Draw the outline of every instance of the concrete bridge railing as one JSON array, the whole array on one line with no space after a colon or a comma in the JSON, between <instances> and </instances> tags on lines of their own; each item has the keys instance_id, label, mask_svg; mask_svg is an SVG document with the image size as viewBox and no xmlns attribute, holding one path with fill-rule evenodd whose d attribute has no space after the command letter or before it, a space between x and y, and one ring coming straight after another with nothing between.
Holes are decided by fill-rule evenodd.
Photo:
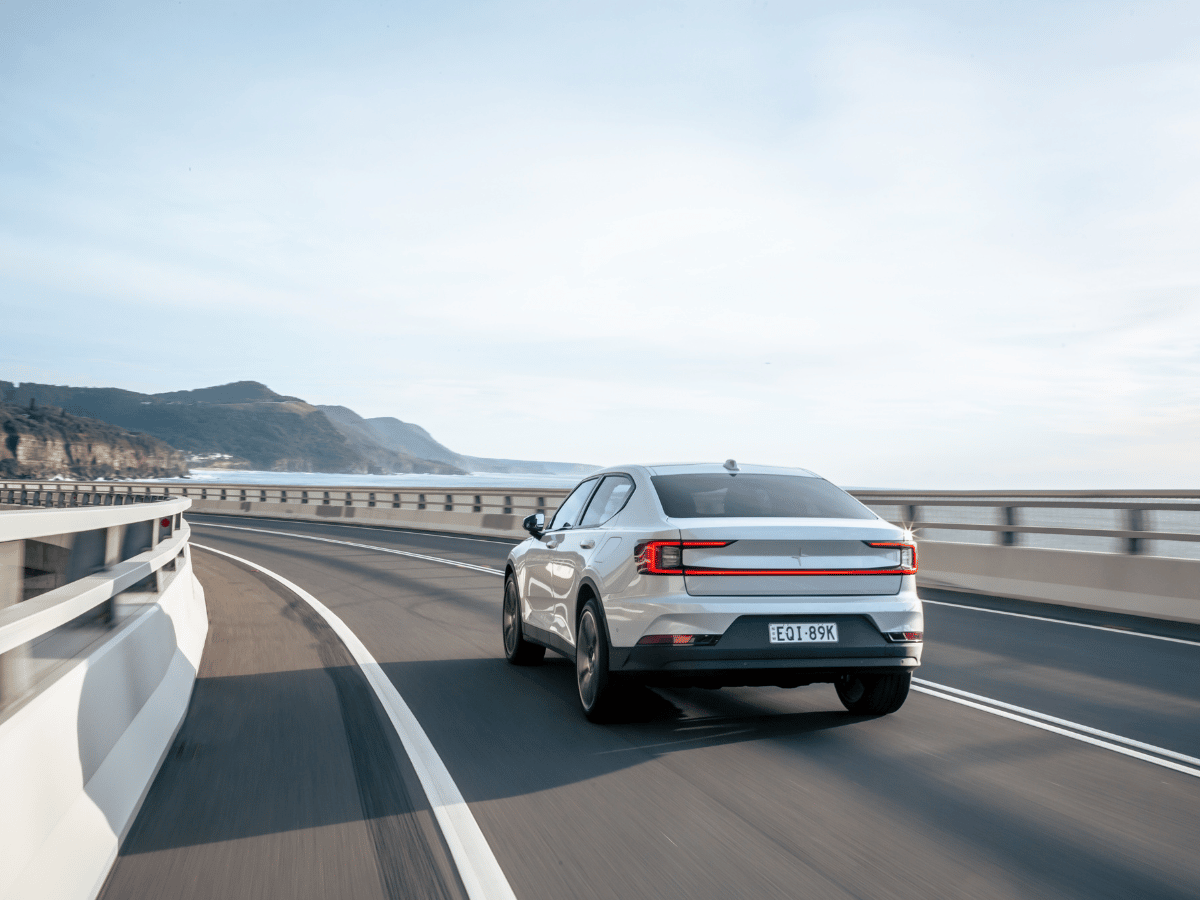
<instances>
[{"instance_id":1,"label":"concrete bridge railing","mask_svg":"<svg viewBox=\"0 0 1200 900\"><path fill-rule=\"evenodd\" d=\"M42 487L39 492L0 496L0 798L0 897L94 898L186 713L208 629L203 593L192 572L185 498L168 498L161 490L136 501L112 500L49 506Z\"/></svg>"},{"instance_id":2,"label":"concrete bridge railing","mask_svg":"<svg viewBox=\"0 0 1200 900\"><path fill-rule=\"evenodd\" d=\"M852 490L853 494L887 520L912 528L920 547L919 583L926 586L1200 623L1200 491L973 491L908 492ZM191 500L193 511L268 518L351 523L514 538L524 537L520 520L534 511L552 512L567 494L567 489L471 488L455 485L401 488L294 485L0 482L0 504L25 493L55 505L134 502L139 497L165 493Z\"/></svg>"}]
</instances>

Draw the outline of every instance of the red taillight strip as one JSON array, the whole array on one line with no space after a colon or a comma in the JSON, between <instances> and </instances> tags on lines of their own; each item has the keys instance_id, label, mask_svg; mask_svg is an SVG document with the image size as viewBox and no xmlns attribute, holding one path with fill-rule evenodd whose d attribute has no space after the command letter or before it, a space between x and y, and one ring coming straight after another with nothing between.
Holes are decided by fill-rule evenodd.
<instances>
[{"instance_id":1,"label":"red taillight strip","mask_svg":"<svg viewBox=\"0 0 1200 900\"><path fill-rule=\"evenodd\" d=\"M712 569L688 567L682 573L691 576L724 576L738 575L757 576L818 576L841 575L898 575L913 574L915 570L897 568L883 569L767 569L762 570L750 569Z\"/></svg>"},{"instance_id":2,"label":"red taillight strip","mask_svg":"<svg viewBox=\"0 0 1200 900\"><path fill-rule=\"evenodd\" d=\"M682 561L682 549L726 547L734 541L698 541L656 540L639 543L635 548L635 558L639 574L683 574L685 570L681 567L666 568L661 564L662 550L667 547L680 548L680 561Z\"/></svg>"},{"instance_id":3,"label":"red taillight strip","mask_svg":"<svg viewBox=\"0 0 1200 900\"><path fill-rule=\"evenodd\" d=\"M726 547L735 541L681 541L659 540L639 543L635 549L635 558L639 573L646 574L712 576L818 576L909 575L917 573L916 545L909 542L864 542L869 546L877 548L911 549L913 562L911 567L901 566L883 569L730 569L682 566L682 549ZM680 549L680 567L664 568L661 562L662 551L666 547L676 547Z\"/></svg>"}]
</instances>

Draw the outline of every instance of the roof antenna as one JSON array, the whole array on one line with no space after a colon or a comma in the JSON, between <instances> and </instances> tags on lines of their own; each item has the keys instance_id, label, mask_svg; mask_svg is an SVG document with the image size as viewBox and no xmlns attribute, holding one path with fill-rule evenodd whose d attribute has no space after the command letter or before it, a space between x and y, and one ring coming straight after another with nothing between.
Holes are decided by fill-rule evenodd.
<instances>
[{"instance_id":1,"label":"roof antenna","mask_svg":"<svg viewBox=\"0 0 1200 900\"><path fill-rule=\"evenodd\" d=\"M739 470L737 463L734 459L727 459L724 464L724 468L731 472L738 472Z\"/></svg>"}]
</instances>

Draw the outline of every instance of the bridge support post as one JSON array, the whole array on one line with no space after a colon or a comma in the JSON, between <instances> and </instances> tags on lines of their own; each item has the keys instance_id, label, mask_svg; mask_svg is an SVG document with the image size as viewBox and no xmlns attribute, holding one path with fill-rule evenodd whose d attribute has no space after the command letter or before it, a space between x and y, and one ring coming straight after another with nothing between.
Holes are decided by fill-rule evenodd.
<instances>
[{"instance_id":1,"label":"bridge support post","mask_svg":"<svg viewBox=\"0 0 1200 900\"><path fill-rule=\"evenodd\" d=\"M1144 525L1144 510L1135 508L1132 508L1127 511L1127 530L1133 532L1140 532L1145 530ZM1127 541L1126 548L1127 552L1132 555L1136 555L1143 552L1143 539L1136 537L1130 537Z\"/></svg>"},{"instance_id":2,"label":"bridge support post","mask_svg":"<svg viewBox=\"0 0 1200 900\"><path fill-rule=\"evenodd\" d=\"M106 529L105 542L104 566L107 570L122 561L122 546L126 529L124 525L111 526ZM101 621L111 626L116 623L116 597L106 600L102 607Z\"/></svg>"},{"instance_id":3,"label":"bridge support post","mask_svg":"<svg viewBox=\"0 0 1200 900\"><path fill-rule=\"evenodd\" d=\"M1017 524L1017 507L1007 506L1003 507L1004 515L1004 524L1010 528L1014 528ZM1015 546L1017 542L1017 532L1006 530L1000 532L1001 544L1004 546Z\"/></svg>"},{"instance_id":4,"label":"bridge support post","mask_svg":"<svg viewBox=\"0 0 1200 900\"><path fill-rule=\"evenodd\" d=\"M0 609L8 608L23 600L24 584L24 541L0 542ZM31 673L29 667L30 654L28 646L15 648L0 655L0 706L4 706L17 698L29 688L31 681Z\"/></svg>"}]
</instances>

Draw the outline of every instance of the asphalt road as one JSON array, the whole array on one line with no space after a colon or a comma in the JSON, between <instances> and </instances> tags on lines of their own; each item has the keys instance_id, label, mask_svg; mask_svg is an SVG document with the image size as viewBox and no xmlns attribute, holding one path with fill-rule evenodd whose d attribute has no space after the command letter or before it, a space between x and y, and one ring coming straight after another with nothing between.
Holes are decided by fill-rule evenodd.
<instances>
[{"instance_id":1,"label":"asphalt road","mask_svg":"<svg viewBox=\"0 0 1200 900\"><path fill-rule=\"evenodd\" d=\"M1096 614L1069 614L1087 624L1136 630L1116 632L944 603L1055 617L1068 613L1014 602L927 592L924 683L988 698L981 709L915 691L899 713L875 721L846 715L830 686L641 691L620 725L589 725L577 709L571 664L551 654L540 668L506 666L500 645L500 577L416 558L300 538L311 535L502 568L507 542L331 525L192 516L193 540L249 559L288 578L330 607L364 642L412 709L460 789L517 897L1012 898L1194 898L1200 896L1200 777L1111 750L1142 741L1156 760L1200 756L1200 643L1200 629L1172 628ZM212 626L189 717L125 844L105 890L105 897L454 896L462 892L423 795L373 697L334 635L283 588L244 568L198 549L193 556L208 597ZM1056 716L1076 738L1001 716L993 700L1019 707L1021 717ZM1085 744L1080 726L1116 735ZM1176 641L1137 635L1144 626Z\"/></svg>"}]
</instances>

